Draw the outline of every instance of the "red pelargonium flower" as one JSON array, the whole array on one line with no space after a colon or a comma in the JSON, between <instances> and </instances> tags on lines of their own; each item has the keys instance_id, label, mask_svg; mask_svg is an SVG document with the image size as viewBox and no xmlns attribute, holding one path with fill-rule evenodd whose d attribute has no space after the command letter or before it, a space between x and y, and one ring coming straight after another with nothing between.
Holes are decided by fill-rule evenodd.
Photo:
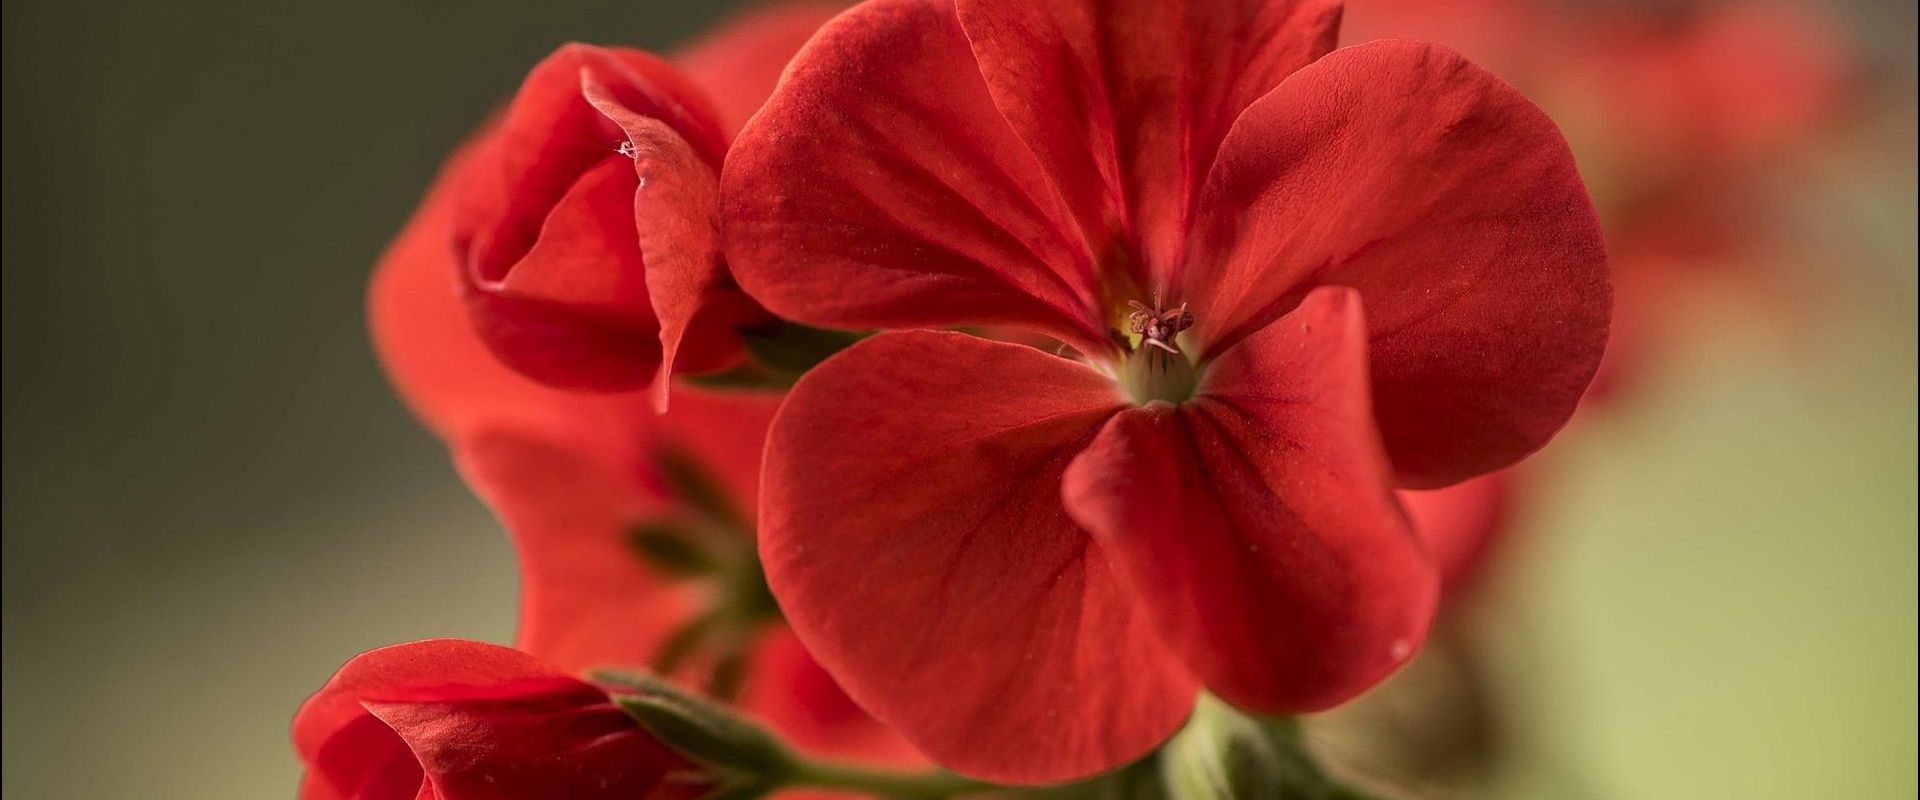
<instances>
[{"instance_id":1,"label":"red pelargonium flower","mask_svg":"<svg viewBox=\"0 0 1920 800\"><path fill-rule=\"evenodd\" d=\"M1380 43L1331 52L1339 6L1327 0L1136 3L876 0L839 16L795 58L774 97L736 141L723 177L722 212L729 260L743 286L778 315L840 327L1004 326L1042 332L1077 350L1079 358L953 332L882 332L830 359L798 382L770 431L761 505L761 551L772 587L801 639L862 705L946 766L1003 782L1044 782L1095 773L1143 754L1179 726L1202 687L1247 710L1282 713L1328 708L1373 685L1413 653L1430 621L1438 581L1393 495L1396 487L1439 487L1510 464L1544 443L1569 416L1604 347L1609 292L1598 228L1570 155L1553 123L1511 88L1445 50L1410 42Z\"/></svg>"},{"instance_id":2,"label":"red pelargonium flower","mask_svg":"<svg viewBox=\"0 0 1920 800\"><path fill-rule=\"evenodd\" d=\"M458 190L451 240L473 322L492 351L504 362L538 381L565 388L620 391L652 384L662 405L672 370L701 371L723 366L739 351L734 329L766 319L763 311L735 287L721 259L716 226L717 177L728 135L764 98L779 67L828 13L823 6L775 8L746 19L688 52L689 76L644 51L573 44L562 47L534 68L500 118L482 133L468 157L476 161ZM716 92L718 111L702 85Z\"/></svg>"},{"instance_id":3,"label":"red pelargonium flower","mask_svg":"<svg viewBox=\"0 0 1920 800\"><path fill-rule=\"evenodd\" d=\"M296 748L307 769L300 791L301 800L517 800L534 797L622 800L692 798L712 788L692 766L654 738L612 702L606 692L526 654L505 647L444 638L375 649L352 659L299 710L292 727Z\"/></svg>"}]
</instances>

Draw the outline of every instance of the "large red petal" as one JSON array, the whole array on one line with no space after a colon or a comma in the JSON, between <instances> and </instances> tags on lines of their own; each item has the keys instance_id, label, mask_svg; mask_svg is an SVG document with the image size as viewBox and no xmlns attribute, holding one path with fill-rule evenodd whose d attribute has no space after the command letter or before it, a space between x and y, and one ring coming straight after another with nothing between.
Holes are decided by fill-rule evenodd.
<instances>
[{"instance_id":1,"label":"large red petal","mask_svg":"<svg viewBox=\"0 0 1920 800\"><path fill-rule=\"evenodd\" d=\"M524 653L494 645L458 640L427 640L373 650L352 659L304 705L293 723L296 746L310 770L301 790L304 800L408 800L420 796L459 800L497 800L554 794L581 798L649 797L669 771L688 767L609 701L606 693Z\"/></svg>"},{"instance_id":2,"label":"large red petal","mask_svg":"<svg viewBox=\"0 0 1920 800\"><path fill-rule=\"evenodd\" d=\"M681 49L673 58L686 76L702 88L714 104L723 132L730 138L770 96L783 70L797 51L828 20L845 8L844 4L825 2L776 2L732 16Z\"/></svg>"},{"instance_id":3,"label":"large red petal","mask_svg":"<svg viewBox=\"0 0 1920 800\"><path fill-rule=\"evenodd\" d=\"M1542 444L1565 423L1597 366L1606 336L1611 297L1600 230L1568 148L1550 119L1512 88L1443 48L1406 42L1376 42L1340 50L1301 70L1248 109L1222 146L1201 202L1183 281L1197 314L1195 336L1216 353L1282 313L1315 285L1344 285L1359 289L1367 306L1376 415L1400 479L1414 488L1444 485L1513 463Z\"/></svg>"},{"instance_id":4,"label":"large red petal","mask_svg":"<svg viewBox=\"0 0 1920 800\"><path fill-rule=\"evenodd\" d=\"M1391 471L1372 424L1365 362L1365 329L1355 292L1329 288L1313 294L1291 313L1239 343L1214 362L1196 399L1179 406L1156 404L1116 416L1067 472L1063 495L1070 511L1116 563L1163 639L1214 692L1237 706L1273 714L1320 710L1347 700L1384 678L1412 655L1426 633L1437 594L1438 580L1393 497Z\"/></svg>"},{"instance_id":5,"label":"large red petal","mask_svg":"<svg viewBox=\"0 0 1920 800\"><path fill-rule=\"evenodd\" d=\"M772 588L798 635L851 696L937 762L968 774L1003 782L1036 783L1079 777L1115 767L1148 751L1176 728L1195 698L1196 683L1161 648L1091 539L1068 519L1059 498L1060 477L1068 462L1123 403L1114 383L1087 366L1028 348L949 333L912 332L876 335L828 360L801 379L773 424L768 443L761 509L761 551Z\"/></svg>"},{"instance_id":6,"label":"large red petal","mask_svg":"<svg viewBox=\"0 0 1920 800\"><path fill-rule=\"evenodd\" d=\"M459 188L478 166L475 146L458 151L376 267L369 290L368 313L374 347L391 381L412 410L443 439L453 440L478 427L505 425L567 437L588 430L578 441L630 448L639 439L636 431L649 423L644 400L637 395L584 395L545 387L502 365L478 339L459 295L459 264L453 245L453 216Z\"/></svg>"},{"instance_id":7,"label":"large red petal","mask_svg":"<svg viewBox=\"0 0 1920 800\"><path fill-rule=\"evenodd\" d=\"M742 286L776 314L810 324L852 328L1003 324L1038 330L1090 349L1109 348L1091 257L1068 213L1030 153L992 103L949 0L876 0L856 7L827 24L793 61L776 96L748 124L728 157L722 180L722 208L727 257Z\"/></svg>"},{"instance_id":8,"label":"large red petal","mask_svg":"<svg viewBox=\"0 0 1920 800\"><path fill-rule=\"evenodd\" d=\"M1137 282L1149 289L1169 288L1170 273L1177 265L1191 201L1230 126L1243 110L1290 74L1333 49L1340 12L1338 0L1037 0L1030 2L958 1L958 12L997 106L1041 160L1063 195L1069 198L1098 253L1118 232Z\"/></svg>"}]
</instances>

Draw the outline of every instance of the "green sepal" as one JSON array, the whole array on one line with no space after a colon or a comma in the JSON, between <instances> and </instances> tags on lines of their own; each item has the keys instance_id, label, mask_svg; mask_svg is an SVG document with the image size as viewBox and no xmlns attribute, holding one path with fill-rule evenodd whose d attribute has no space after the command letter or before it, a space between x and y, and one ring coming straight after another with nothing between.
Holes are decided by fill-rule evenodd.
<instances>
[{"instance_id":1,"label":"green sepal","mask_svg":"<svg viewBox=\"0 0 1920 800\"><path fill-rule=\"evenodd\" d=\"M1210 695L1202 695L1187 725L1163 746L1158 756L1159 772L1167 800L1372 800L1368 795L1328 777L1304 745L1298 720L1283 718L1262 718L1243 714Z\"/></svg>"},{"instance_id":2,"label":"green sepal","mask_svg":"<svg viewBox=\"0 0 1920 800\"><path fill-rule=\"evenodd\" d=\"M702 699L675 690L672 694L615 694L613 700L626 712L662 742L690 760L718 773L752 778L768 784L778 784L792 768L793 758L783 744L764 728Z\"/></svg>"},{"instance_id":3,"label":"green sepal","mask_svg":"<svg viewBox=\"0 0 1920 800\"><path fill-rule=\"evenodd\" d=\"M713 573L720 567L713 554L701 544L699 536L685 525L669 519L656 519L635 524L628 529L626 541L631 549L650 566L669 576L680 577L695 577Z\"/></svg>"}]
</instances>

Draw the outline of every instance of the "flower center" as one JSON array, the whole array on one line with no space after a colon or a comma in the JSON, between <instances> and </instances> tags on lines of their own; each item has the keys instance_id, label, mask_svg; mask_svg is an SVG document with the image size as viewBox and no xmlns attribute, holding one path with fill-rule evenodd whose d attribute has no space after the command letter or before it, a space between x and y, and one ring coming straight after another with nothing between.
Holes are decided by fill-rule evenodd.
<instances>
[{"instance_id":1,"label":"flower center","mask_svg":"<svg viewBox=\"0 0 1920 800\"><path fill-rule=\"evenodd\" d=\"M1157 299L1154 308L1137 301L1129 301L1128 329L1137 340L1121 367L1121 381L1134 403L1144 405L1157 400L1177 403L1190 399L1197 383L1196 367L1180 348L1177 336L1194 324L1194 316L1183 303L1173 309L1160 309Z\"/></svg>"}]
</instances>

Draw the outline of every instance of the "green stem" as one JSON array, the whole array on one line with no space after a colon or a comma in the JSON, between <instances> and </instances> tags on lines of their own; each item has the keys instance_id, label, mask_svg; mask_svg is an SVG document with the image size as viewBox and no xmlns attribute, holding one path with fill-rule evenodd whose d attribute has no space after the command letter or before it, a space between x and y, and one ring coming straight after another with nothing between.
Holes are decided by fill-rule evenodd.
<instances>
[{"instance_id":1,"label":"green stem","mask_svg":"<svg viewBox=\"0 0 1920 800\"><path fill-rule=\"evenodd\" d=\"M796 757L786 781L788 785L856 792L884 798L911 798L915 800L933 800L989 790L994 786L944 771L906 772L869 769L857 766L812 760Z\"/></svg>"}]
</instances>

